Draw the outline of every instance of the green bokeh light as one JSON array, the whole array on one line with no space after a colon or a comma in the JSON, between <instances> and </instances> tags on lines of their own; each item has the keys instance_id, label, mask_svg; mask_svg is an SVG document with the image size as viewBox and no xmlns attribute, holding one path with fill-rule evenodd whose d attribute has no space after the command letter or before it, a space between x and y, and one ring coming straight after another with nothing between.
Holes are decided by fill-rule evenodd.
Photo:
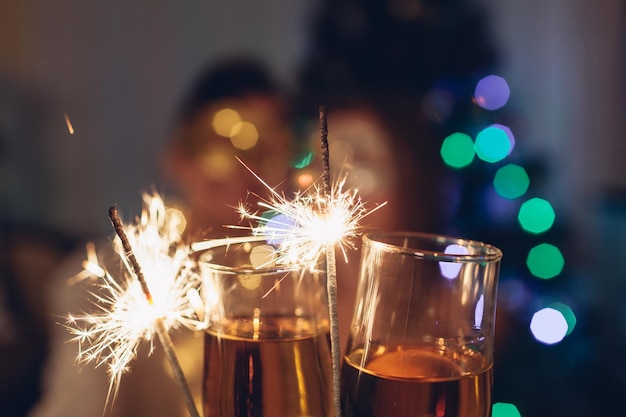
<instances>
[{"instance_id":1,"label":"green bokeh light","mask_svg":"<svg viewBox=\"0 0 626 417\"><path fill-rule=\"evenodd\" d=\"M440 152L443 159L446 164L454 168L462 168L468 165L473 161L475 153L474 144L470 136L460 132L456 132L446 137L442 144Z\"/></svg>"},{"instance_id":2,"label":"green bokeh light","mask_svg":"<svg viewBox=\"0 0 626 417\"><path fill-rule=\"evenodd\" d=\"M314 153L309 151L299 156L292 162L292 166L295 168L299 169L304 168L310 165L313 159L314 155Z\"/></svg>"},{"instance_id":3,"label":"green bokeh light","mask_svg":"<svg viewBox=\"0 0 626 417\"><path fill-rule=\"evenodd\" d=\"M507 134L504 130L496 126L489 126L481 131L476 137L475 150L479 158L487 162L493 163L498 162L505 158L509 153L511 149L511 143Z\"/></svg>"},{"instance_id":4,"label":"green bokeh light","mask_svg":"<svg viewBox=\"0 0 626 417\"><path fill-rule=\"evenodd\" d=\"M515 405L508 403L499 402L492 405L492 417L521 417L520 413Z\"/></svg>"},{"instance_id":5,"label":"green bokeh light","mask_svg":"<svg viewBox=\"0 0 626 417\"><path fill-rule=\"evenodd\" d=\"M568 325L568 329L566 335L569 335L573 331L577 321L576 317L571 307L563 303L559 302L552 302L548 307L552 308L559 311L565 319Z\"/></svg>"},{"instance_id":6,"label":"green bokeh light","mask_svg":"<svg viewBox=\"0 0 626 417\"><path fill-rule=\"evenodd\" d=\"M495 175L493 183L497 193L501 196L510 199L514 199L523 195L528 189L530 182L528 174L524 168L515 164L508 164L498 169Z\"/></svg>"},{"instance_id":7,"label":"green bokeh light","mask_svg":"<svg viewBox=\"0 0 626 417\"><path fill-rule=\"evenodd\" d=\"M545 232L551 228L555 219L555 214L554 210L549 202L540 198L533 198L523 203L520 208L518 214L518 220L522 228L527 232L537 234Z\"/></svg>"},{"instance_id":8,"label":"green bokeh light","mask_svg":"<svg viewBox=\"0 0 626 417\"><path fill-rule=\"evenodd\" d=\"M561 273L565 262L561 251L554 245L546 243L542 243L532 248L529 252L526 262L527 266L532 274L538 278L549 279L554 277Z\"/></svg>"}]
</instances>

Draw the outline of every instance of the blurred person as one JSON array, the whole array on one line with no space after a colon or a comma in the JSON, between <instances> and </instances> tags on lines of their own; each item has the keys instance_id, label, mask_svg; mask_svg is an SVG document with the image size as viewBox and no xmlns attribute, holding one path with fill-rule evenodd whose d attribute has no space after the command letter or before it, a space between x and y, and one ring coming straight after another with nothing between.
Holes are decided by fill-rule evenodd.
<instances>
[{"instance_id":1,"label":"blurred person","mask_svg":"<svg viewBox=\"0 0 626 417\"><path fill-rule=\"evenodd\" d=\"M287 117L281 89L264 66L253 60L236 58L208 68L201 72L180 105L171 138L163 156L163 168L173 193L163 195L166 205L182 208L188 220L186 230L188 240L193 241L235 234L237 229L225 229L224 225L236 225L240 221L234 207L250 192L267 196L267 190L236 157L272 186L283 181L286 189L289 185L289 161L291 148ZM95 363L77 364L78 344L69 340L74 336L61 324L68 313L80 314L95 309L87 292L95 289L86 282L68 286L68 280L80 271L81 262L86 258L82 250L67 259L55 274L49 293L51 320L55 321L50 327L50 352L45 369L42 398L31 411L28 417L82 417L102 414L105 408L109 383L105 366L95 367ZM130 370L122 377L118 397L106 407L105 415L128 417L163 415L187 415L182 393L171 373L170 365L157 341L151 354L150 342L144 340L130 366ZM185 328L171 332L183 371L195 398L196 406L201 410L201 383L203 364L203 337ZM96 244L99 261L109 269L114 277L119 275L120 259L113 251L110 238ZM122 219L130 220L130 213L121 213Z\"/></svg>"},{"instance_id":2,"label":"blurred person","mask_svg":"<svg viewBox=\"0 0 626 417\"><path fill-rule=\"evenodd\" d=\"M493 191L493 178L498 165L484 164L477 158L464 169L445 168L439 151L444 138L457 131L475 137L486 126L497 123L523 128L524 122L508 104L505 109L489 110L479 107L473 98L477 82L485 76L499 73L499 55L489 27L489 9L479 2L464 0L402 0L371 2L351 0L324 0L312 25L312 42L301 69L297 113L306 117L320 101L331 109L342 103L361 111L368 102L371 112L386 128L388 147L406 155L410 166L398 164L400 193L394 193L404 211L393 222L405 229L462 236L494 244L504 252L500 280L502 292L498 301L494 374L494 401L515 404L523 416L588 415L620 415L619 392L625 384L620 360L602 361L605 352L615 351L619 341L615 336L615 318L583 309L591 300L589 293L600 281L578 269L579 253L572 251L572 233L563 220L540 238L565 248L566 267L557 280L539 280L530 273L526 262L529 249L537 244L536 235L523 232L516 216L517 208L502 216L502 207L510 203L498 198ZM559 298L578 305L578 323L566 342L548 346L535 340L528 326L536 306ZM525 166L533 183L529 193L541 193L549 171L543 162L518 152L524 136L519 134L515 152L509 160ZM600 380L605 383L590 387L589 380ZM329 132L336 127L329 122Z\"/></svg>"},{"instance_id":3,"label":"blurred person","mask_svg":"<svg viewBox=\"0 0 626 417\"><path fill-rule=\"evenodd\" d=\"M364 220L364 224L387 229L406 230L457 235L459 230L451 230L459 205L455 193L454 176L441 160L440 149L443 138L457 130L462 131L476 123L476 113L471 99L475 82L494 67L496 57L481 9L465 0L360 2L353 0L326 0L318 7L310 26L310 46L299 68L294 111L300 125L312 125L310 116L318 104L325 104L329 115L328 125L332 164L339 170L349 171L348 181L359 189L368 203L389 203ZM355 281L339 280L344 320L350 320ZM360 253L354 252L348 265L337 264L348 277L356 276Z\"/></svg>"},{"instance_id":4,"label":"blurred person","mask_svg":"<svg viewBox=\"0 0 626 417\"><path fill-rule=\"evenodd\" d=\"M255 173L269 185L288 190L293 183L289 180L292 151L292 139L288 123L289 115L285 97L266 69L247 59L233 61L202 74L192 86L181 106L176 129L164 155L164 169L167 181L173 185L188 216L189 230L208 236L213 237L224 232L221 226L238 224L239 219L234 207L250 192L264 197L269 192L249 170Z\"/></svg>"}]
</instances>

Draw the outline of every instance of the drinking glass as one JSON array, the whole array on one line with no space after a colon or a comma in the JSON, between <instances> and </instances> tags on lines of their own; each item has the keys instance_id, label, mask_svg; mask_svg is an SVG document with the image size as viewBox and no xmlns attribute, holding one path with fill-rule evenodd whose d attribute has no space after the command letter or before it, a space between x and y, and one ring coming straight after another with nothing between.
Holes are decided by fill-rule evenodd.
<instances>
[{"instance_id":1,"label":"drinking glass","mask_svg":"<svg viewBox=\"0 0 626 417\"><path fill-rule=\"evenodd\" d=\"M342 405L343 417L431 416L436 417L491 417L495 312L497 284L501 251L495 247L476 241L426 234L405 232L379 232L364 235L356 300L347 348L342 367Z\"/></svg>"},{"instance_id":2,"label":"drinking glass","mask_svg":"<svg viewBox=\"0 0 626 417\"><path fill-rule=\"evenodd\" d=\"M333 417L332 369L325 268L313 269L284 267L275 264L276 253L272 246L261 242L246 242L242 244L219 246L203 253L199 263L204 282L203 288L208 325L205 335L204 355L203 404L204 417Z\"/></svg>"}]
</instances>

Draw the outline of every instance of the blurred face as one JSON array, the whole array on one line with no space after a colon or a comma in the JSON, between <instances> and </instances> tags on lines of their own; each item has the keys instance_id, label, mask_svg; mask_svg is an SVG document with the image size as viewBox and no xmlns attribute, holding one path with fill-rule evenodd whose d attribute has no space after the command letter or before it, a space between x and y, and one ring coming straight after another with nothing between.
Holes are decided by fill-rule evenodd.
<instances>
[{"instance_id":1,"label":"blurred face","mask_svg":"<svg viewBox=\"0 0 626 417\"><path fill-rule=\"evenodd\" d=\"M268 191L246 166L272 187L286 179L289 173L289 160L291 152L290 138L286 118L279 102L270 96L251 95L241 99L221 102L204 109L190 125L183 128L173 151L167 155L168 171L189 207L191 227L200 228L212 234L224 234L223 225L236 225L239 220L235 208L240 201L245 200L249 192L265 197Z\"/></svg>"},{"instance_id":2,"label":"blurred face","mask_svg":"<svg viewBox=\"0 0 626 417\"><path fill-rule=\"evenodd\" d=\"M367 109L360 109L355 108L335 111L328 114L328 135L331 175L333 180L346 175L346 188L355 188L359 190L359 194L367 204L370 209L379 204L389 202L387 206L373 213L364 220L364 225L376 227L393 227L397 217L394 212L399 177L397 149L392 148L391 139L387 130L375 113ZM314 150L320 149L320 135L318 131L311 132L310 148ZM315 168L321 167L321 161L315 161L310 165ZM317 178L318 174L311 177Z\"/></svg>"}]
</instances>

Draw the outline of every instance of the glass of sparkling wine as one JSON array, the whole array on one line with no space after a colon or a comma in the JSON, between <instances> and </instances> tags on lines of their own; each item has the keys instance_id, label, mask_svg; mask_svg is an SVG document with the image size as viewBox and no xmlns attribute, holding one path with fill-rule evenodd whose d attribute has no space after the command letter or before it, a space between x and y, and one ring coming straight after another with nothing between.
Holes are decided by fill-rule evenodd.
<instances>
[{"instance_id":1,"label":"glass of sparkling wine","mask_svg":"<svg viewBox=\"0 0 626 417\"><path fill-rule=\"evenodd\" d=\"M496 295L501 251L493 246L474 241L427 234L404 232L379 232L364 235L357 296L347 349L342 368L342 401L343 417L387 417L391 416L416 417L491 417L492 398L494 334Z\"/></svg>"},{"instance_id":2,"label":"glass of sparkling wine","mask_svg":"<svg viewBox=\"0 0 626 417\"><path fill-rule=\"evenodd\" d=\"M203 417L334 417L331 355L325 269L314 270L281 267L275 264L275 248L262 242L247 242L216 247L203 253L200 263L204 281L204 298L207 302L208 326L204 338Z\"/></svg>"}]
</instances>

